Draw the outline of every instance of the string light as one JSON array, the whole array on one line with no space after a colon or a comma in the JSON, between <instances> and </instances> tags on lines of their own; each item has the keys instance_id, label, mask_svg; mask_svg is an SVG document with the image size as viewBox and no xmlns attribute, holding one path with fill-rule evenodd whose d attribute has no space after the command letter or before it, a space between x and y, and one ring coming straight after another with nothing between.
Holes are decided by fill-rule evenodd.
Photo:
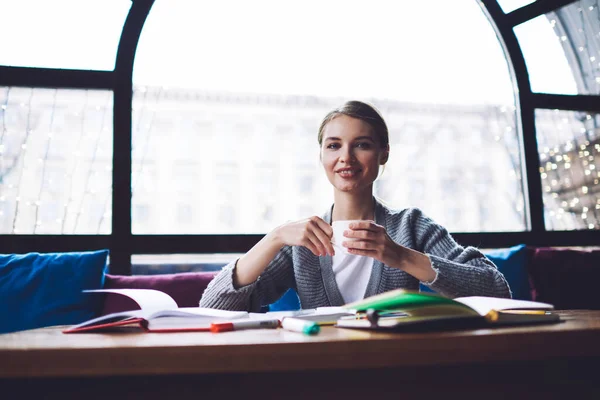
<instances>
[{"instance_id":1,"label":"string light","mask_svg":"<svg viewBox=\"0 0 600 400\"><path fill-rule=\"evenodd\" d=\"M600 207L600 199L589 199L590 194L598 192L592 186L597 187L600 181L600 173L596 167L592 151L600 152L600 138L596 136L600 129L596 124L596 117L592 114L558 110L537 110L536 114L538 141L545 137L551 138L565 136L572 132L578 132L573 140L566 140L559 146L539 146L545 150L540 152L540 177L544 185L544 206L548 211L548 218L565 221L552 225L565 229L572 229L577 226L581 229L597 227ZM557 123L550 125L540 125L544 113L551 113L556 116ZM579 221L588 221L589 223L582 224L563 218L566 214L573 216L579 214ZM563 197L577 189L581 196L576 196L568 200ZM573 176L574 184L570 181L569 176ZM596 56L592 57L591 61L597 61ZM568 171L568 176L563 176ZM593 214L590 209L594 210Z\"/></svg>"}]
</instances>

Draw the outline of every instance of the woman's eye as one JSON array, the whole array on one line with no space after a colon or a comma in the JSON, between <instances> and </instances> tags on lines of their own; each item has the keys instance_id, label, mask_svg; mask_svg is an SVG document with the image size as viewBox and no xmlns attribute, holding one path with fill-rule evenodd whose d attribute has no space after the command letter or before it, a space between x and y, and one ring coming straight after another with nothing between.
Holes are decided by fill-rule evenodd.
<instances>
[{"instance_id":1,"label":"woman's eye","mask_svg":"<svg viewBox=\"0 0 600 400\"><path fill-rule=\"evenodd\" d=\"M371 147L370 143L366 142L360 142L356 144L357 149L358 148L365 149L370 149Z\"/></svg>"},{"instance_id":2,"label":"woman's eye","mask_svg":"<svg viewBox=\"0 0 600 400\"><path fill-rule=\"evenodd\" d=\"M337 143L331 143L326 147L329 149L335 149L339 148L339 144Z\"/></svg>"}]
</instances>

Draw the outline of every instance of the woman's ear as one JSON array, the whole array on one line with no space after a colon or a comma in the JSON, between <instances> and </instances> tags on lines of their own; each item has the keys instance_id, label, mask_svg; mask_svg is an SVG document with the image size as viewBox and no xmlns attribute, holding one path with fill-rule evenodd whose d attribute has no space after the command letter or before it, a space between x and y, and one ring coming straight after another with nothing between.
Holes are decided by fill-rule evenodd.
<instances>
[{"instance_id":1,"label":"woman's ear","mask_svg":"<svg viewBox=\"0 0 600 400\"><path fill-rule=\"evenodd\" d=\"M385 165L389 158L389 153L390 149L389 144L385 147L387 148L382 152L382 154L380 158L380 165Z\"/></svg>"}]
</instances>

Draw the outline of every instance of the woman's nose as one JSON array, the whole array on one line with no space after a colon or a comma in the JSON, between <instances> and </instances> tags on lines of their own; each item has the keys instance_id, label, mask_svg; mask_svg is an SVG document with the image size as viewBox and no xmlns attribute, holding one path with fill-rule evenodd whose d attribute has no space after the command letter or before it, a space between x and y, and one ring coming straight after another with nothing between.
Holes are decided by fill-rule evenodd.
<instances>
[{"instance_id":1,"label":"woman's nose","mask_svg":"<svg viewBox=\"0 0 600 400\"><path fill-rule=\"evenodd\" d=\"M352 149L350 148L343 148L342 151L340 158L342 161L346 162L350 162L354 159L354 155Z\"/></svg>"}]
</instances>

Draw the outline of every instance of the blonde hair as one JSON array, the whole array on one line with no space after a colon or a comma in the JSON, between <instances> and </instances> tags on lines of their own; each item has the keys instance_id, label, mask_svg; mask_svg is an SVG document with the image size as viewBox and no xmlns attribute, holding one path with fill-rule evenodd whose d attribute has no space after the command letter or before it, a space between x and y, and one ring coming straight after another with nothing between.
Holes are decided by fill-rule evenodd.
<instances>
[{"instance_id":1,"label":"blonde hair","mask_svg":"<svg viewBox=\"0 0 600 400\"><path fill-rule=\"evenodd\" d=\"M321 146L325 127L328 123L339 115L344 115L361 120L369 124L372 128L376 136L379 140L381 148L387 148L389 144L389 134L387 126L383 118L374 106L359 101L353 100L347 102L340 107L331 111L325 116L320 125L318 133L318 142Z\"/></svg>"}]
</instances>

